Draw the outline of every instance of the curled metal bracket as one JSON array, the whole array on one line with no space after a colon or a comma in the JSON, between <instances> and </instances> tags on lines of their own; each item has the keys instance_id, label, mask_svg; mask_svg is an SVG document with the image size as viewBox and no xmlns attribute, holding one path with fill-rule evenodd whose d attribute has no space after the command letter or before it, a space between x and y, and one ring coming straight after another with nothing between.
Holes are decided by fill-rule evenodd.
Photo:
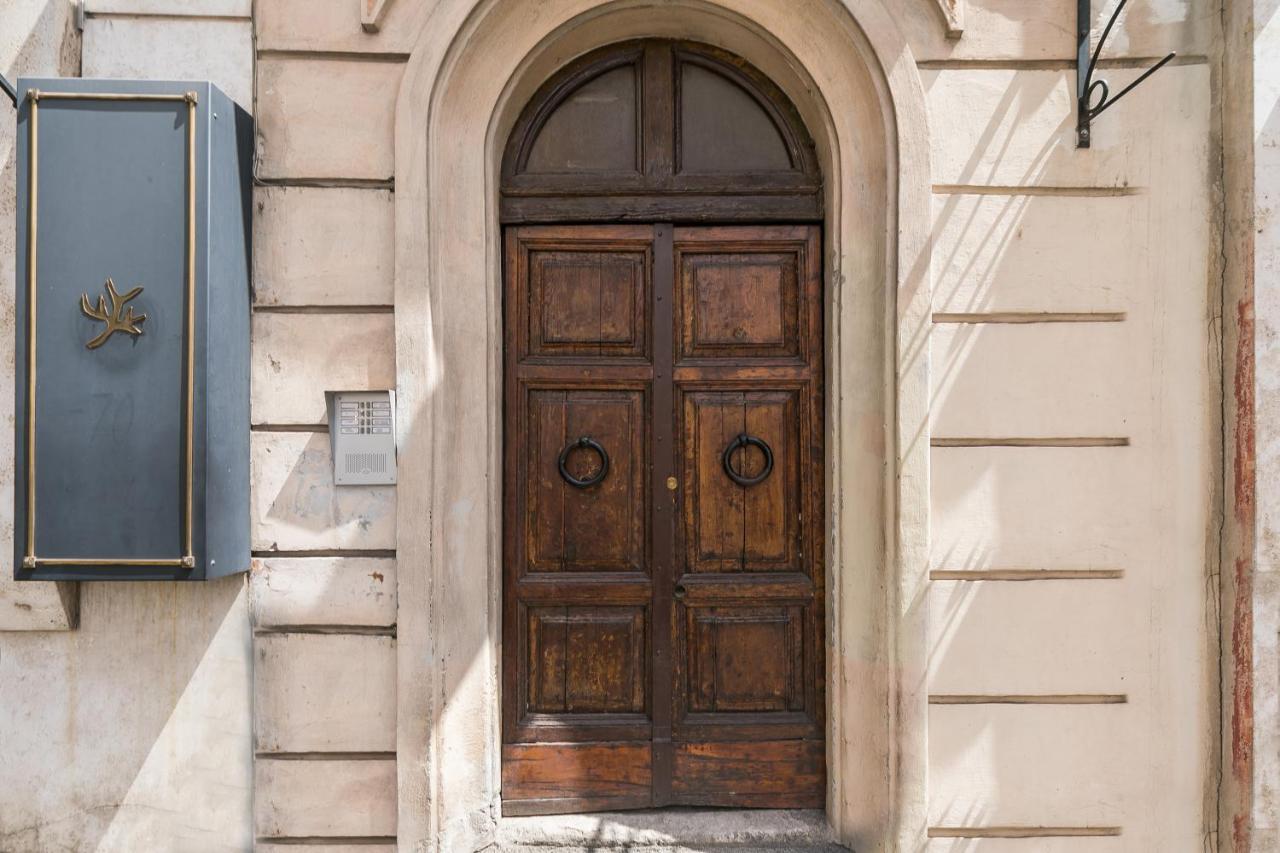
<instances>
[{"instance_id":1,"label":"curled metal bracket","mask_svg":"<svg viewBox=\"0 0 1280 853\"><path fill-rule=\"evenodd\" d=\"M580 489L585 489L600 482L607 476L610 465L610 459L604 448L590 437L584 436L572 441L563 448L559 456L558 465L560 475L570 485ZM593 474L585 478L578 478L569 473L567 466L568 457L572 451L579 448L593 450L600 458L600 468Z\"/></svg>"},{"instance_id":2,"label":"curled metal bracket","mask_svg":"<svg viewBox=\"0 0 1280 853\"><path fill-rule=\"evenodd\" d=\"M1091 121L1131 91L1175 57L1176 53L1171 52L1113 97L1105 80L1093 78L1099 56L1112 29L1128 0L1120 0L1102 33L1096 48L1090 57L1090 40L1092 20L1092 0L1077 0L1077 23L1078 45L1076 64L1077 92L1077 148L1089 148L1091 141Z\"/></svg>"},{"instance_id":3,"label":"curled metal bracket","mask_svg":"<svg viewBox=\"0 0 1280 853\"><path fill-rule=\"evenodd\" d=\"M773 455L770 446L763 439L743 433L737 436L725 449L722 456L722 464L725 472L729 478L739 485L745 487L752 486L762 482L769 477L773 468ZM764 457L764 466L760 473L753 477L747 477L734 470L732 464L732 458L737 449L754 446L760 449Z\"/></svg>"}]
</instances>

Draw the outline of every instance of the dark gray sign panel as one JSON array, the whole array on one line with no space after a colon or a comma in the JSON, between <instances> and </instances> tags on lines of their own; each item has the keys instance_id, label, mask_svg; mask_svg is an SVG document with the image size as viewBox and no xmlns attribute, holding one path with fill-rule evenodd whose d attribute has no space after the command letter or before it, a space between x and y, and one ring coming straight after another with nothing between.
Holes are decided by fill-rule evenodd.
<instances>
[{"instance_id":1,"label":"dark gray sign panel","mask_svg":"<svg viewBox=\"0 0 1280 853\"><path fill-rule=\"evenodd\" d=\"M249 565L249 304L252 131L248 115L209 83L60 79L19 80L16 370L15 577L22 579L200 579L244 571Z\"/></svg>"}]
</instances>

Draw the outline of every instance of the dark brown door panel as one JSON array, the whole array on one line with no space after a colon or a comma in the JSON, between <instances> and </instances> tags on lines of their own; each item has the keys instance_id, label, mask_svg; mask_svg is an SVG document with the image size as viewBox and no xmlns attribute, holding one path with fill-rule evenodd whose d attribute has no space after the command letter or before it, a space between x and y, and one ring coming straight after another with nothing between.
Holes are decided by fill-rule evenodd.
<instances>
[{"instance_id":1,"label":"dark brown door panel","mask_svg":"<svg viewBox=\"0 0 1280 853\"><path fill-rule=\"evenodd\" d=\"M507 815L567 813L600 810L644 808L650 804L652 783L651 752L648 743L601 742L585 744L506 744L503 748L502 774L503 812Z\"/></svg>"},{"instance_id":2,"label":"dark brown door panel","mask_svg":"<svg viewBox=\"0 0 1280 853\"><path fill-rule=\"evenodd\" d=\"M684 570L690 573L804 571L802 525L804 512L802 487L811 467L800 449L809 445L803 388L760 391L747 391L731 387L686 389L681 395L681 455L684 478L681 538L684 544Z\"/></svg>"},{"instance_id":3,"label":"dark brown door panel","mask_svg":"<svg viewBox=\"0 0 1280 853\"><path fill-rule=\"evenodd\" d=\"M527 538L525 546L527 572L647 572L647 402L642 389L548 388L523 384L526 413L518 440L522 446ZM589 483L598 477L600 482L584 487L572 482Z\"/></svg>"},{"instance_id":4,"label":"dark brown door panel","mask_svg":"<svg viewBox=\"0 0 1280 853\"><path fill-rule=\"evenodd\" d=\"M820 304L808 301L820 269L816 229L803 226L773 226L748 229L734 228L679 228L674 233L677 330L680 362L703 359L727 359L772 362L806 362L820 336L820 327L813 324L815 313L820 321Z\"/></svg>"},{"instance_id":5,"label":"dark brown door panel","mask_svg":"<svg viewBox=\"0 0 1280 853\"><path fill-rule=\"evenodd\" d=\"M758 807L819 807L824 798L822 303L818 230L807 226L672 227L658 226L540 226L509 229L506 260L503 809L510 815L680 804Z\"/></svg>"},{"instance_id":6,"label":"dark brown door panel","mask_svg":"<svg viewBox=\"0 0 1280 853\"><path fill-rule=\"evenodd\" d=\"M647 360L650 353L649 312L652 253L652 227L626 226L578 227L573 233L553 226L516 228L508 232L507 270L522 282L513 308L517 351L521 360L572 359L606 359Z\"/></svg>"},{"instance_id":7,"label":"dark brown door panel","mask_svg":"<svg viewBox=\"0 0 1280 853\"><path fill-rule=\"evenodd\" d=\"M748 807L757 808L821 808L825 803L825 743L820 740L782 740L743 744L735 742L710 742L677 745L673 765L673 795L678 802L687 805Z\"/></svg>"}]
</instances>

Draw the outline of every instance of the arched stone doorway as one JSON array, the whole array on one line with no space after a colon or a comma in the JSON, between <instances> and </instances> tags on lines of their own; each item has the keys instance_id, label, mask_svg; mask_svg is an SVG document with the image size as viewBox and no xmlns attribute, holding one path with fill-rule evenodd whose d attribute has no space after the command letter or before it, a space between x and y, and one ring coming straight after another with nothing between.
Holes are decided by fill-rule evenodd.
<instances>
[{"instance_id":1,"label":"arched stone doorway","mask_svg":"<svg viewBox=\"0 0 1280 853\"><path fill-rule=\"evenodd\" d=\"M441 0L408 65L397 108L396 272L398 403L402 431L398 501L398 744L400 840L408 849L475 850L492 838L501 798L502 506L502 236L499 194L503 149L524 105L556 69L602 46L642 36L694 40L743 57L784 91L812 133L824 183L822 225L826 351L825 472L830 515L823 535L827 580L826 676L827 817L841 840L867 850L914 846L924 838L924 615L921 600L927 538L927 379L929 182L923 92L913 61L888 9L876 0L824 0L799 6L764 0L662 4L563 0L534 4L504 0Z\"/></svg>"},{"instance_id":2,"label":"arched stone doorway","mask_svg":"<svg viewBox=\"0 0 1280 853\"><path fill-rule=\"evenodd\" d=\"M507 144L501 191L505 280L503 813L507 815L682 805L796 808L825 805L824 353L820 178L811 141L793 106L771 82L739 57L700 43L644 40L616 44L586 55L552 77L526 106Z\"/></svg>"}]
</instances>

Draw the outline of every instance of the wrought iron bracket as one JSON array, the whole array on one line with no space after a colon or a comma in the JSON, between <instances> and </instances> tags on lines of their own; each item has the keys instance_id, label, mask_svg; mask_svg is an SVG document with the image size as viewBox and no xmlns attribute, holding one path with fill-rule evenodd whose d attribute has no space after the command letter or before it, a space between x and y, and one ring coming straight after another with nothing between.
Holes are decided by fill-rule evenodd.
<instances>
[{"instance_id":1,"label":"wrought iron bracket","mask_svg":"<svg viewBox=\"0 0 1280 853\"><path fill-rule=\"evenodd\" d=\"M1095 49L1090 53L1092 14L1092 0L1077 0L1077 26L1078 46L1076 62L1077 102L1077 148L1089 148L1091 141L1091 121L1131 91L1175 57L1176 53L1171 52L1137 78L1112 98L1106 80L1093 78L1100 54L1113 27L1125 6L1128 0L1120 0L1103 31Z\"/></svg>"},{"instance_id":2,"label":"wrought iron bracket","mask_svg":"<svg viewBox=\"0 0 1280 853\"><path fill-rule=\"evenodd\" d=\"M17 108L17 95L16 90L7 78L0 74L0 88L11 101L13 106Z\"/></svg>"}]
</instances>

